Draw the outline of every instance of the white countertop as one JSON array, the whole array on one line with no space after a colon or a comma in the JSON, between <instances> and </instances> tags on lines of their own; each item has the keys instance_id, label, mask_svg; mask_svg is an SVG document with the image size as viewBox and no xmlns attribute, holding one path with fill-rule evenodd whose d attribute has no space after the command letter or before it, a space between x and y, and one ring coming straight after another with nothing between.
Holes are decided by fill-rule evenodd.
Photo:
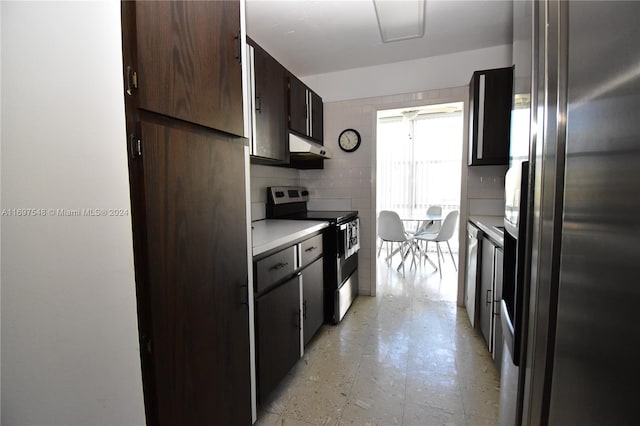
<instances>
[{"instance_id":1,"label":"white countertop","mask_svg":"<svg viewBox=\"0 0 640 426\"><path fill-rule=\"evenodd\" d=\"M252 230L253 238L252 244L253 248L253 256L261 254L278 247L286 245L296 240L319 231L329 226L329 222L325 221L294 220L266 219L261 221L252 222L253 232Z\"/></svg>"},{"instance_id":2,"label":"white countertop","mask_svg":"<svg viewBox=\"0 0 640 426\"><path fill-rule=\"evenodd\" d=\"M493 240L503 247L504 243L503 231L494 228L494 226L504 226L504 216L485 216L475 215L469 217L469 221L473 223Z\"/></svg>"}]
</instances>

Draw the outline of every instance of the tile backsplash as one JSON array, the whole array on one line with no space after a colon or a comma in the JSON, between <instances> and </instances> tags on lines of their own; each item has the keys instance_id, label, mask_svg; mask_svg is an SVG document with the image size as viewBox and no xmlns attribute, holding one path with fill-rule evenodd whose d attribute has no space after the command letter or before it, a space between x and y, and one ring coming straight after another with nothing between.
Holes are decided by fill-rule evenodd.
<instances>
[{"instance_id":1,"label":"tile backsplash","mask_svg":"<svg viewBox=\"0 0 640 426\"><path fill-rule=\"evenodd\" d=\"M280 167L251 164L250 169L250 173L251 179L250 183L251 197L251 213L252 221L264 219L265 215L265 207L267 200L267 188L273 186L296 186L300 185L300 174L299 170L285 167Z\"/></svg>"},{"instance_id":2,"label":"tile backsplash","mask_svg":"<svg viewBox=\"0 0 640 426\"><path fill-rule=\"evenodd\" d=\"M250 168L251 180L251 203L259 202L266 203L267 199L267 194L266 189L271 186L286 186L293 185L295 186L300 184L299 170L285 167L281 167L251 164Z\"/></svg>"},{"instance_id":3,"label":"tile backsplash","mask_svg":"<svg viewBox=\"0 0 640 426\"><path fill-rule=\"evenodd\" d=\"M504 213L504 177L508 166L474 166L468 168L467 195L469 215L483 215L502 216Z\"/></svg>"}]
</instances>

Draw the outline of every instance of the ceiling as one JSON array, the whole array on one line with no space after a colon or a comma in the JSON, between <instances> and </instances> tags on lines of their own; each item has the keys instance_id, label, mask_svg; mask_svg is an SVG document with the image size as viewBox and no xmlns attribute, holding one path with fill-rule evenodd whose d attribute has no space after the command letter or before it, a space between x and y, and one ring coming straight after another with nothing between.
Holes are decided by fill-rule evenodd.
<instances>
[{"instance_id":1,"label":"ceiling","mask_svg":"<svg viewBox=\"0 0 640 426\"><path fill-rule=\"evenodd\" d=\"M252 38L294 74L304 76L441 55L512 43L512 0L426 0L426 33L423 38L386 43L382 43L372 0L246 0L247 34Z\"/></svg>"}]
</instances>

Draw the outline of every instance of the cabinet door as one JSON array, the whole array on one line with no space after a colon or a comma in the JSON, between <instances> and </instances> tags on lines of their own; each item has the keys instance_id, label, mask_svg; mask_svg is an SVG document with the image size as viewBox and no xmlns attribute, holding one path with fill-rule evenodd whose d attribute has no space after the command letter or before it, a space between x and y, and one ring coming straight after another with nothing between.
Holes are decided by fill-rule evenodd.
<instances>
[{"instance_id":1,"label":"cabinet door","mask_svg":"<svg viewBox=\"0 0 640 426\"><path fill-rule=\"evenodd\" d=\"M503 249L497 247L495 251L494 272L495 270L494 279L494 315L494 325L493 352L494 362L499 373L501 371L502 351L503 346L502 341L502 323L500 317L500 303L502 296L503 272Z\"/></svg>"},{"instance_id":2,"label":"cabinet door","mask_svg":"<svg viewBox=\"0 0 640 426\"><path fill-rule=\"evenodd\" d=\"M309 131L308 127L307 94L307 88L301 81L291 74L289 77L289 128L303 135L308 135Z\"/></svg>"},{"instance_id":3,"label":"cabinet door","mask_svg":"<svg viewBox=\"0 0 640 426\"><path fill-rule=\"evenodd\" d=\"M140 1L136 3L135 12L137 47L139 108L242 136L243 131L242 75L239 46L240 26L240 1Z\"/></svg>"},{"instance_id":4,"label":"cabinet door","mask_svg":"<svg viewBox=\"0 0 640 426\"><path fill-rule=\"evenodd\" d=\"M488 238L483 238L481 247L482 253L481 258L479 308L480 313L479 315L480 329L484 339L490 352L492 351L493 336L492 335L493 309L493 299L494 263L495 247Z\"/></svg>"},{"instance_id":5,"label":"cabinet door","mask_svg":"<svg viewBox=\"0 0 640 426\"><path fill-rule=\"evenodd\" d=\"M286 79L284 67L280 64L266 52L258 46L254 46L255 70L255 88L256 92L254 101L255 115L255 140L256 151L254 155L259 157L276 160L282 163L288 162L288 151L287 124Z\"/></svg>"},{"instance_id":6,"label":"cabinet door","mask_svg":"<svg viewBox=\"0 0 640 426\"><path fill-rule=\"evenodd\" d=\"M323 103L322 98L313 92L310 92L311 94L312 111L311 134L312 138L316 140L319 144L323 145Z\"/></svg>"},{"instance_id":7,"label":"cabinet door","mask_svg":"<svg viewBox=\"0 0 640 426\"><path fill-rule=\"evenodd\" d=\"M249 337L247 300L246 226L245 215L244 148L243 139L223 136L217 132L167 119L150 119L141 123L142 145L142 173L144 208L134 210L137 224L143 214L144 229L137 228L135 233L144 235L143 246L136 251L136 278L148 273L148 282L138 281L138 305L141 312L147 307L148 317L141 317L141 335L150 335L149 347L151 363L145 365L145 393L153 393L155 408L147 407L158 422L148 418L148 423L165 425L210 424L251 424Z\"/></svg>"},{"instance_id":8,"label":"cabinet door","mask_svg":"<svg viewBox=\"0 0 640 426\"><path fill-rule=\"evenodd\" d=\"M300 322L301 318L300 305L300 289L299 278L297 276L288 281L262 296L256 299L256 320L258 371L258 398L263 401L295 364L300 357Z\"/></svg>"},{"instance_id":9,"label":"cabinet door","mask_svg":"<svg viewBox=\"0 0 640 426\"><path fill-rule=\"evenodd\" d=\"M469 165L507 165L509 157L510 121L512 100L513 74L513 68L504 68L474 73L470 85L470 104Z\"/></svg>"},{"instance_id":10,"label":"cabinet door","mask_svg":"<svg viewBox=\"0 0 640 426\"><path fill-rule=\"evenodd\" d=\"M303 293L304 345L308 343L324 322L324 295L323 272L323 258L320 258L303 270L302 275L303 289Z\"/></svg>"},{"instance_id":11,"label":"cabinet door","mask_svg":"<svg viewBox=\"0 0 640 426\"><path fill-rule=\"evenodd\" d=\"M482 265L478 265L478 254L481 249L478 239L467 230L467 263L465 285L465 305L472 328L477 328L478 304L478 290L477 288L479 268Z\"/></svg>"}]
</instances>

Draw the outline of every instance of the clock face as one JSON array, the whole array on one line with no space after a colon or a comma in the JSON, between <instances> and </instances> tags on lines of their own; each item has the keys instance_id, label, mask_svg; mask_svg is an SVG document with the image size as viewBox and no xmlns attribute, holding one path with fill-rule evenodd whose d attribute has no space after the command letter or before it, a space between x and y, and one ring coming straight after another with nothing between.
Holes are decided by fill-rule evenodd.
<instances>
[{"instance_id":1,"label":"clock face","mask_svg":"<svg viewBox=\"0 0 640 426\"><path fill-rule=\"evenodd\" d=\"M340 148L347 152L353 152L359 147L361 140L360 134L356 130L352 129L346 129L340 134L339 139L339 144Z\"/></svg>"}]
</instances>

